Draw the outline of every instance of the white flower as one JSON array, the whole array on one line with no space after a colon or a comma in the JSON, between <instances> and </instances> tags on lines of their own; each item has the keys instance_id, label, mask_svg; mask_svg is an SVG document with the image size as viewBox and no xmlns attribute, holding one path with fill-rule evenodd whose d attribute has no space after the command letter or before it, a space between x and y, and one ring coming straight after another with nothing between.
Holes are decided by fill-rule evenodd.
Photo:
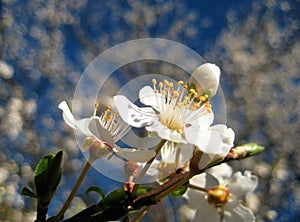
<instances>
[{"instance_id":1,"label":"white flower","mask_svg":"<svg viewBox=\"0 0 300 222\"><path fill-rule=\"evenodd\" d=\"M234 132L231 128L227 128L227 126L223 124L219 124L210 127L207 129L203 130L193 126L188 127L185 131L186 135L186 140L193 144L195 144L199 149L205 153L213 154L217 154L221 156L226 156L229 151L233 146L233 144L235 136Z\"/></svg>"},{"instance_id":2,"label":"white flower","mask_svg":"<svg viewBox=\"0 0 300 222\"><path fill-rule=\"evenodd\" d=\"M180 168L185 166L186 164L190 159L194 148L191 144L176 144L173 142L166 142L162 148L160 153L160 157L154 160L149 169L147 172L147 176L149 176L159 180L165 178L169 176L176 171L176 169Z\"/></svg>"},{"instance_id":3,"label":"white flower","mask_svg":"<svg viewBox=\"0 0 300 222\"><path fill-rule=\"evenodd\" d=\"M193 217L193 221L202 222L210 221L211 222L248 222L255 221L255 218L251 210L239 203L240 198L247 193L253 191L257 185L258 180L256 176L251 174L251 172L247 171L242 175L240 171L236 173L228 180L221 179L223 184L220 184L218 179L207 173L196 176L189 180L191 185L197 187L201 187L208 190L204 192L194 189L189 188L185 196L187 197L189 206L196 211Z\"/></svg>"},{"instance_id":4,"label":"white flower","mask_svg":"<svg viewBox=\"0 0 300 222\"><path fill-rule=\"evenodd\" d=\"M150 133L150 135L157 135L162 138L177 143L189 143L197 146L203 152L209 154L222 156L226 156L229 150L233 146L234 132L225 125L220 124L215 126L210 127L214 118L207 94L200 94L194 89L190 89L181 81L175 84L166 80L157 84L157 80L153 79L153 87L147 86L143 87L139 92L139 98L140 102L149 107L139 107L128 100L125 96L119 95L114 97L115 104L122 119L130 125L136 127L145 127ZM209 80L205 77L204 80L213 82L218 86L219 68L211 64L203 64L201 69L203 73L210 72L205 76L212 76L213 80Z\"/></svg>"},{"instance_id":5,"label":"white flower","mask_svg":"<svg viewBox=\"0 0 300 222\"><path fill-rule=\"evenodd\" d=\"M67 125L78 131L88 137L94 139L98 142L103 145L102 148L104 148L111 152L113 152L120 157L129 160L137 162L145 162L155 156L155 152L154 151L139 149L132 149L122 148L118 147L115 143L128 131L128 125L123 122L117 113L112 112L110 106L108 106L101 116L96 116L96 111L92 117L76 120L71 111L66 102L67 101L62 101L57 107L63 111L63 118ZM84 147L85 149L89 149L93 143L86 142L84 145L89 147Z\"/></svg>"},{"instance_id":6,"label":"white flower","mask_svg":"<svg viewBox=\"0 0 300 222\"><path fill-rule=\"evenodd\" d=\"M219 124L210 127L206 130L198 130L192 126L186 130L186 137L189 142L196 145L203 153L201 154L201 158L198 164L198 169L202 169L206 167L210 163L221 158L225 157L233 146L235 135L234 131L230 128L223 124Z\"/></svg>"},{"instance_id":7,"label":"white flower","mask_svg":"<svg viewBox=\"0 0 300 222\"><path fill-rule=\"evenodd\" d=\"M134 127L141 127L146 126L146 129L150 132L158 133L158 136L164 139L178 143L187 143L184 134L185 131L188 127L193 126L203 129L207 129L213 122L213 115L210 104L206 95L199 96L195 90L187 90L187 86L181 81L179 81L176 88L173 83L166 80L157 84L157 80L153 79L153 88L146 86L141 89L139 93L139 100L145 105L151 107L146 107L140 108L129 101L126 97L118 95L114 97L116 106L123 120Z\"/></svg>"}]
</instances>

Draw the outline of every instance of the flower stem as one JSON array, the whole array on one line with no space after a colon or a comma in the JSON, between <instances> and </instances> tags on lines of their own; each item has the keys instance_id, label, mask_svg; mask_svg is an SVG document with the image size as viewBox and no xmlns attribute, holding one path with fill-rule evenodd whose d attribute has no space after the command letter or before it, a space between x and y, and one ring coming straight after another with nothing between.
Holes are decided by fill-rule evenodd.
<instances>
[{"instance_id":1,"label":"flower stem","mask_svg":"<svg viewBox=\"0 0 300 222\"><path fill-rule=\"evenodd\" d=\"M190 184L189 183L188 187L193 189L208 193L208 189L207 189L200 187Z\"/></svg>"},{"instance_id":2,"label":"flower stem","mask_svg":"<svg viewBox=\"0 0 300 222\"><path fill-rule=\"evenodd\" d=\"M152 163L160 151L163 146L166 142L168 140L162 139L155 149L154 152L155 150L156 155L148 161L144 167L139 175L139 176L136 181L132 192L132 195L135 196L140 183L141 183L142 180L146 173L150 167Z\"/></svg>"},{"instance_id":3,"label":"flower stem","mask_svg":"<svg viewBox=\"0 0 300 222\"><path fill-rule=\"evenodd\" d=\"M69 206L77 191L86 174L89 169L91 165L91 163L92 162L88 161L87 162L81 173L74 186L68 198L59 212L51 221L52 222L58 221L63 218L63 216L65 212Z\"/></svg>"}]
</instances>

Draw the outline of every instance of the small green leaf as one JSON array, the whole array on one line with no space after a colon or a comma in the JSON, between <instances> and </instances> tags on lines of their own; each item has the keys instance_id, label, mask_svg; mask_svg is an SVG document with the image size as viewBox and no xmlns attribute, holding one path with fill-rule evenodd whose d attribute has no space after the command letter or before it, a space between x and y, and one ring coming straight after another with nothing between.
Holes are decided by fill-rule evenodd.
<instances>
[{"instance_id":1,"label":"small green leaf","mask_svg":"<svg viewBox=\"0 0 300 222\"><path fill-rule=\"evenodd\" d=\"M34 182L37 196L39 197L41 202L46 203L44 204L49 203L61 179L62 172L61 171L61 166L63 151L59 151L56 155L52 154L46 156L40 161L35 170L34 178Z\"/></svg>"},{"instance_id":2,"label":"small green leaf","mask_svg":"<svg viewBox=\"0 0 300 222\"><path fill-rule=\"evenodd\" d=\"M186 191L188 187L188 183L187 185L183 185L179 187L177 187L172 193L171 191L171 196L175 197L179 197L183 195Z\"/></svg>"},{"instance_id":3,"label":"small green leaf","mask_svg":"<svg viewBox=\"0 0 300 222\"><path fill-rule=\"evenodd\" d=\"M41 159L35 170L34 177L34 182L36 189L37 195L40 196L47 192L48 183L47 176L48 176L47 173L50 162L51 162L55 155L54 154L50 154Z\"/></svg>"},{"instance_id":4,"label":"small green leaf","mask_svg":"<svg viewBox=\"0 0 300 222\"><path fill-rule=\"evenodd\" d=\"M50 189L52 192L55 191L61 179L62 174L61 165L62 160L63 152L61 149L55 156L51 162L49 166L48 177L49 180L50 178L49 185Z\"/></svg>"},{"instance_id":5,"label":"small green leaf","mask_svg":"<svg viewBox=\"0 0 300 222\"><path fill-rule=\"evenodd\" d=\"M22 191L21 192L23 195L34 198L38 198L38 197L32 190L27 187L23 187Z\"/></svg>"},{"instance_id":6,"label":"small green leaf","mask_svg":"<svg viewBox=\"0 0 300 222\"><path fill-rule=\"evenodd\" d=\"M137 196L145 194L149 191L153 189L151 186L140 186L137 191Z\"/></svg>"},{"instance_id":7,"label":"small green leaf","mask_svg":"<svg viewBox=\"0 0 300 222\"><path fill-rule=\"evenodd\" d=\"M99 187L95 186L91 186L93 187L89 187L85 194L86 194L86 195L92 191L97 193L103 198L105 198L105 194L103 190Z\"/></svg>"},{"instance_id":8,"label":"small green leaf","mask_svg":"<svg viewBox=\"0 0 300 222\"><path fill-rule=\"evenodd\" d=\"M126 200L128 197L124 190L122 189L119 189L115 190L108 194L105 198L101 200L101 203L105 206L113 205L114 204L119 203Z\"/></svg>"}]
</instances>

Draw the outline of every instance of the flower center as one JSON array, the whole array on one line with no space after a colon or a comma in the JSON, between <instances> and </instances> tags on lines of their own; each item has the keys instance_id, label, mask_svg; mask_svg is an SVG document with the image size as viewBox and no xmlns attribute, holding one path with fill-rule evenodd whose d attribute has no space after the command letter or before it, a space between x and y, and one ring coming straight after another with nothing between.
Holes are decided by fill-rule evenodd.
<instances>
[{"instance_id":1,"label":"flower center","mask_svg":"<svg viewBox=\"0 0 300 222\"><path fill-rule=\"evenodd\" d=\"M174 106L170 104L166 104L163 110L162 109L159 115L159 119L162 124L166 126L170 129L175 130L179 132L182 132L183 128L182 119L179 111Z\"/></svg>"},{"instance_id":2,"label":"flower center","mask_svg":"<svg viewBox=\"0 0 300 222\"><path fill-rule=\"evenodd\" d=\"M223 186L218 186L213 188L209 190L208 189L208 194L207 199L209 203L214 205L216 207L221 207L225 205L229 200L230 194L227 188Z\"/></svg>"},{"instance_id":3,"label":"flower center","mask_svg":"<svg viewBox=\"0 0 300 222\"><path fill-rule=\"evenodd\" d=\"M165 101L161 104L159 116L159 121L170 129L175 130L182 133L184 125L183 120L191 114L190 110L191 111L197 111L198 109L205 108L208 113L212 112L211 105L208 100L208 95L204 94L199 96L195 89L190 88L181 81L177 82L177 88L175 89L173 82L169 82L167 79L162 82L157 83L156 79L152 80L154 92L162 95L165 97Z\"/></svg>"}]
</instances>

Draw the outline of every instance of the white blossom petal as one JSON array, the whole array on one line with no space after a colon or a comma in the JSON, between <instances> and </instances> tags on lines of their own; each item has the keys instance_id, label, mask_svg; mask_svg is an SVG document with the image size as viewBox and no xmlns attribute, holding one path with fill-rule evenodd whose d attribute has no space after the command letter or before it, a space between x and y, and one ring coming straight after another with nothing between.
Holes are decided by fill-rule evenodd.
<instances>
[{"instance_id":1,"label":"white blossom petal","mask_svg":"<svg viewBox=\"0 0 300 222\"><path fill-rule=\"evenodd\" d=\"M58 106L58 108L62 110L63 112L63 118L66 124L70 126L71 128L76 129L76 124L76 120L73 115L69 107L66 102L67 101L62 101Z\"/></svg>"},{"instance_id":2,"label":"white blossom petal","mask_svg":"<svg viewBox=\"0 0 300 222\"><path fill-rule=\"evenodd\" d=\"M208 204L208 203L205 197L207 193L199 191L194 189L188 188L186 192L183 196L187 199L188 205L192 208L198 208L200 206Z\"/></svg>"},{"instance_id":3,"label":"white blossom petal","mask_svg":"<svg viewBox=\"0 0 300 222\"><path fill-rule=\"evenodd\" d=\"M153 119L156 115L153 109L148 107L142 108L137 107L136 105L129 101L126 97L121 95L118 95L114 97L114 99L115 105L121 118L123 119L123 121L132 126L137 127L141 127L150 125L153 121Z\"/></svg>"},{"instance_id":4,"label":"white blossom petal","mask_svg":"<svg viewBox=\"0 0 300 222\"><path fill-rule=\"evenodd\" d=\"M162 105L165 101L165 96L159 93L155 93L153 89L149 86L144 86L139 92L139 98L140 102L144 104L145 105L153 107L154 109L158 111L160 110Z\"/></svg>"},{"instance_id":5,"label":"white blossom petal","mask_svg":"<svg viewBox=\"0 0 300 222\"><path fill-rule=\"evenodd\" d=\"M175 142L176 143L186 143L186 140L183 138L182 133L180 133L175 130L170 129L156 120L157 119L154 119L154 123L151 125L146 127L147 131L152 132L156 132L160 138Z\"/></svg>"},{"instance_id":6,"label":"white blossom petal","mask_svg":"<svg viewBox=\"0 0 300 222\"><path fill-rule=\"evenodd\" d=\"M201 108L195 111L190 111L184 118L185 123L186 123L189 125L191 125L199 127L203 129L210 127L214 120L214 116L213 112L207 112L206 108L205 107L201 107Z\"/></svg>"},{"instance_id":7,"label":"white blossom petal","mask_svg":"<svg viewBox=\"0 0 300 222\"><path fill-rule=\"evenodd\" d=\"M206 130L193 126L187 127L185 131L186 140L191 143L194 144L201 150L205 153L217 155L224 157L226 156L230 149L233 145L234 137L234 133L231 129L226 127L226 125L220 125L222 124L213 126Z\"/></svg>"},{"instance_id":8,"label":"white blossom petal","mask_svg":"<svg viewBox=\"0 0 300 222\"><path fill-rule=\"evenodd\" d=\"M228 190L236 197L234 198L238 198L243 195L244 195L249 192L253 191L256 187L258 183L258 178L249 171L245 171L243 176L241 172L236 172L232 177L231 182L228 186Z\"/></svg>"},{"instance_id":9,"label":"white blossom petal","mask_svg":"<svg viewBox=\"0 0 300 222\"><path fill-rule=\"evenodd\" d=\"M209 205L206 199L206 203L199 206L198 207L195 215L193 219L193 222L220 222L220 217L219 217L217 209L212 205L210 203Z\"/></svg>"},{"instance_id":10,"label":"white blossom petal","mask_svg":"<svg viewBox=\"0 0 300 222\"><path fill-rule=\"evenodd\" d=\"M113 150L119 157L135 162L146 162L152 158L155 157L156 153L154 151L145 149L124 148L115 147L114 146Z\"/></svg>"},{"instance_id":11,"label":"white blossom petal","mask_svg":"<svg viewBox=\"0 0 300 222\"><path fill-rule=\"evenodd\" d=\"M227 203L224 208L224 221L227 222L254 222L255 220L255 218L251 210L236 201L231 201Z\"/></svg>"},{"instance_id":12,"label":"white blossom petal","mask_svg":"<svg viewBox=\"0 0 300 222\"><path fill-rule=\"evenodd\" d=\"M205 63L197 68L192 74L190 80L189 79L189 84L193 83L194 84L196 85L196 88L199 94L207 93L207 91L210 91L210 97L214 96L216 93L218 88L220 76L220 68L214 64L209 63Z\"/></svg>"},{"instance_id":13,"label":"white blossom petal","mask_svg":"<svg viewBox=\"0 0 300 222\"><path fill-rule=\"evenodd\" d=\"M223 163L223 164L216 166L213 167L209 169L208 170L207 172L211 174L218 179L221 185L223 183L220 181L224 181L224 179L229 179L232 175L233 171L231 165L230 167L227 163Z\"/></svg>"},{"instance_id":14,"label":"white blossom petal","mask_svg":"<svg viewBox=\"0 0 300 222\"><path fill-rule=\"evenodd\" d=\"M206 197L206 193L192 189L188 189L184 196L185 197L187 198L188 204L190 207L196 209L196 213L194 216L192 221L203 222L211 221L216 222L220 222L220 220L217 209L212 205L207 202ZM197 181L199 178L198 176ZM200 177L203 178L203 176ZM196 175L199 176L201 175Z\"/></svg>"},{"instance_id":15,"label":"white blossom petal","mask_svg":"<svg viewBox=\"0 0 300 222\"><path fill-rule=\"evenodd\" d=\"M188 144L183 144L181 148L180 158L180 162L183 167L187 162L188 161L192 158L194 149L194 146L192 144L186 143Z\"/></svg>"},{"instance_id":16,"label":"white blossom petal","mask_svg":"<svg viewBox=\"0 0 300 222\"><path fill-rule=\"evenodd\" d=\"M189 180L190 184L196 186L208 189L219 185L219 183L217 179L212 175L208 173L201 173L203 174L199 174L193 177Z\"/></svg>"},{"instance_id":17,"label":"white blossom petal","mask_svg":"<svg viewBox=\"0 0 300 222\"><path fill-rule=\"evenodd\" d=\"M107 129L102 126L100 122L100 118L98 116L94 116L90 118L89 117L88 125L88 129L91 133L91 135L95 137L97 140L102 141L107 143L111 146L113 146L115 142L111 134ZM78 122L82 121L83 120L79 120ZM89 134L88 136L90 136Z\"/></svg>"}]
</instances>

